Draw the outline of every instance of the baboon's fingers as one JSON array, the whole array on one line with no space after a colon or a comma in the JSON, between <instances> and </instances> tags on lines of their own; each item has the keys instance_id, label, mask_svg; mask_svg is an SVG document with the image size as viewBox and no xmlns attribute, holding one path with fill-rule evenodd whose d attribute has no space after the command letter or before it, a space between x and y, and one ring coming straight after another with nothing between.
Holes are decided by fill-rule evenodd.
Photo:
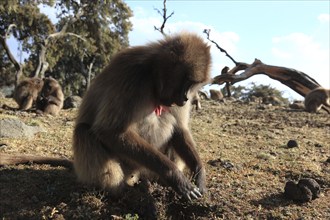
<instances>
[{"instance_id":1,"label":"baboon's fingers","mask_svg":"<svg viewBox=\"0 0 330 220\"><path fill-rule=\"evenodd\" d=\"M196 188L194 188L186 194L186 198L190 201L192 201L192 199L197 199L202 197L202 195L199 190L199 189L195 187Z\"/></svg>"}]
</instances>

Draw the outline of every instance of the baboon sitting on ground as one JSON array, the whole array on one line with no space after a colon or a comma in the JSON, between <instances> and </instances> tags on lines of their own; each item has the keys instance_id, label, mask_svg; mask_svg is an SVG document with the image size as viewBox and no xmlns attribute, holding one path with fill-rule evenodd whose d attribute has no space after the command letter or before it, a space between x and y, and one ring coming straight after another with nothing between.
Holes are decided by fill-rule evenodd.
<instances>
[{"instance_id":1,"label":"baboon sitting on ground","mask_svg":"<svg viewBox=\"0 0 330 220\"><path fill-rule=\"evenodd\" d=\"M330 114L330 90L320 87L318 87L306 95L304 103L306 111L308 112L315 113L319 111L322 108Z\"/></svg>"},{"instance_id":2,"label":"baboon sitting on ground","mask_svg":"<svg viewBox=\"0 0 330 220\"><path fill-rule=\"evenodd\" d=\"M31 108L32 108L33 104L36 102L38 95L42 89L44 84L43 80L39 78L32 78L24 80L23 81L19 83L14 92L13 98L19 106L19 110L27 110Z\"/></svg>"},{"instance_id":3,"label":"baboon sitting on ground","mask_svg":"<svg viewBox=\"0 0 330 220\"><path fill-rule=\"evenodd\" d=\"M37 100L37 111L41 112L46 114L57 115L62 108L63 107L64 97L60 84L53 78L51 77L47 77L43 79L44 85L41 91L40 95Z\"/></svg>"}]
</instances>

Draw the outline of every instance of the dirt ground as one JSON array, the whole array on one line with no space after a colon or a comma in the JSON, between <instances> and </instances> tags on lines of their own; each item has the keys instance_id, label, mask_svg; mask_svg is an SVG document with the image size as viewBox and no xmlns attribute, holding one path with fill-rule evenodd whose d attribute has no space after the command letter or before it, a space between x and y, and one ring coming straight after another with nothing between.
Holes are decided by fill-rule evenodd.
<instances>
[{"instance_id":1,"label":"dirt ground","mask_svg":"<svg viewBox=\"0 0 330 220\"><path fill-rule=\"evenodd\" d=\"M245 103L229 101L222 103L202 100L203 110L193 110L191 117L191 129L202 159L206 167L208 192L203 198L189 203L181 198L169 188L153 183L149 186L142 184L131 188L122 198L112 199L106 191L82 185L77 182L72 169L35 164L0 167L0 219L141 219L149 219L155 217L159 219L319 219L330 219L330 116L325 112L314 114L291 110L287 107L263 106L257 103ZM41 116L32 113L8 111L0 108L0 118L11 117L18 118L27 124L41 126L47 131L36 135L31 139L0 139L0 152L12 154L18 153L72 158L71 139L76 110L63 110L59 117ZM287 199L283 195L285 183L290 180L296 181L305 177L314 178L321 186L320 197L307 203L297 203ZM297 140L298 147L288 148L286 143L290 140ZM0 99L0 104L16 105L9 99Z\"/></svg>"}]
</instances>

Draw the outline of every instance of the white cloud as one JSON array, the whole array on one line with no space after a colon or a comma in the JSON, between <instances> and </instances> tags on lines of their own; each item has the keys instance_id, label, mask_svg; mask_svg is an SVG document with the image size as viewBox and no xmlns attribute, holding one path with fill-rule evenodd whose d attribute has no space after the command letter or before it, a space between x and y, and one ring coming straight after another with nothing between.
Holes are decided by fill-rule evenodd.
<instances>
[{"instance_id":1,"label":"white cloud","mask_svg":"<svg viewBox=\"0 0 330 220\"><path fill-rule=\"evenodd\" d=\"M310 60L325 61L329 60L329 48L324 48L310 36L302 33L293 33L286 36L273 38L273 42L274 46L272 49L274 56L278 56L280 57L284 54L284 58L293 58L297 56L304 59Z\"/></svg>"},{"instance_id":2,"label":"white cloud","mask_svg":"<svg viewBox=\"0 0 330 220\"><path fill-rule=\"evenodd\" d=\"M273 55L277 57L286 58L284 59L291 58L292 56L289 52L283 51L278 48L273 47L271 50Z\"/></svg>"},{"instance_id":3,"label":"white cloud","mask_svg":"<svg viewBox=\"0 0 330 220\"><path fill-rule=\"evenodd\" d=\"M133 25L133 30L129 33L129 37L130 45L134 46L137 45L141 45L161 38L162 36L159 32L154 30L154 26L159 27L161 24L161 20L155 17L141 18L133 17L130 19Z\"/></svg>"},{"instance_id":4,"label":"white cloud","mask_svg":"<svg viewBox=\"0 0 330 220\"><path fill-rule=\"evenodd\" d=\"M286 36L276 37L273 38L273 44L272 53L274 57L274 61L277 65L284 66L296 69L306 73L313 78L323 86L330 88L329 63L329 49L327 45L324 45L317 41L312 37L303 33L292 33Z\"/></svg>"},{"instance_id":5,"label":"white cloud","mask_svg":"<svg viewBox=\"0 0 330 220\"><path fill-rule=\"evenodd\" d=\"M213 27L199 22L185 21L180 21L178 22L167 22L164 31L166 33L173 34L182 31L189 31L194 32L198 34L202 37L206 39L206 35L202 33L204 29L211 29L211 36L210 34L211 39L217 42L225 49L234 53L237 49L236 45L239 40L238 34L231 32L225 32L221 33L216 31ZM139 18L139 16L134 16L131 20L133 26L133 30L130 34L130 40L137 42L135 39L140 38L140 39L144 38L145 43L149 41L149 39L154 40L155 35L157 40L161 36L158 32L154 30L154 26L158 27L162 24L162 20L158 17L149 17Z\"/></svg>"},{"instance_id":6,"label":"white cloud","mask_svg":"<svg viewBox=\"0 0 330 220\"><path fill-rule=\"evenodd\" d=\"M145 8L141 7L137 6L139 7L135 7L133 11L134 16L137 17L137 16L141 17L145 17L147 14L147 12L143 9Z\"/></svg>"},{"instance_id":7,"label":"white cloud","mask_svg":"<svg viewBox=\"0 0 330 220\"><path fill-rule=\"evenodd\" d=\"M330 19L330 14L321 14L318 16L318 20L322 23L329 23Z\"/></svg>"},{"instance_id":8,"label":"white cloud","mask_svg":"<svg viewBox=\"0 0 330 220\"><path fill-rule=\"evenodd\" d=\"M214 27L204 24L200 22L184 21L180 21L176 22L167 22L164 31L166 33L172 34L177 33L182 31L186 31L193 32L199 35L207 41L206 36L203 32L204 29L211 29L210 38L216 42L224 49L229 52L234 58L237 51L237 44L239 41L239 35L233 32L217 32ZM161 17L144 17L134 16L131 20L133 27L133 31L129 33L130 45L134 46L137 45L141 45L153 41L163 38L159 32L154 30L154 26L159 27L162 23ZM233 64L229 59L225 58L224 59L225 55L219 51L213 43L209 42L211 46L211 50L212 58L213 62L211 71L212 76L218 75L221 71L224 66L232 66Z\"/></svg>"}]
</instances>

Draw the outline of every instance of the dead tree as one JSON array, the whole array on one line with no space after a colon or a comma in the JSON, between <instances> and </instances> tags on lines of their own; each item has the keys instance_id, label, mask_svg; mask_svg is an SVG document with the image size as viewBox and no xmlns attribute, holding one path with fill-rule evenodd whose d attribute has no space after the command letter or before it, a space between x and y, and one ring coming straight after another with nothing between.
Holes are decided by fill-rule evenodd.
<instances>
[{"instance_id":1,"label":"dead tree","mask_svg":"<svg viewBox=\"0 0 330 220\"><path fill-rule=\"evenodd\" d=\"M155 26L154 25L154 29L158 31L164 36L166 36L166 34L164 32L165 25L167 21L170 17L174 15L174 12L171 12L171 14L167 16L166 0L164 0L163 3L163 7L162 12L158 9L154 8L162 17L163 18L163 22L161 26L158 28Z\"/></svg>"},{"instance_id":2,"label":"dead tree","mask_svg":"<svg viewBox=\"0 0 330 220\"><path fill-rule=\"evenodd\" d=\"M240 62L232 69L225 74L219 75L213 78L213 84L218 84L220 85L226 82L233 84L247 79L254 75L261 74L267 75L271 78L278 81L292 89L296 92L304 97L312 90L320 86L320 84L306 74L300 71L290 68L275 66L268 65L263 63L260 60L256 59L252 64L240 63ZM245 70L241 74L236 75L237 71Z\"/></svg>"},{"instance_id":3,"label":"dead tree","mask_svg":"<svg viewBox=\"0 0 330 220\"><path fill-rule=\"evenodd\" d=\"M263 63L257 59L251 64L241 62L237 62L223 49L215 42L209 38L210 30L203 30L207 35L207 39L214 43L220 51L225 53L235 64L235 67L228 71L222 71L221 75L214 77L212 84L216 84L220 85L224 83L233 85L233 84L247 79L254 75L263 74L268 76L273 79L278 81L287 86L296 92L304 97L312 90L321 86L318 82L306 74L300 71L290 68L268 65ZM237 75L235 74L240 71L244 71Z\"/></svg>"},{"instance_id":4,"label":"dead tree","mask_svg":"<svg viewBox=\"0 0 330 220\"><path fill-rule=\"evenodd\" d=\"M208 29L204 29L203 34L204 32L207 36L207 39L214 44L215 44L215 45L220 51L221 52L226 53L224 54L235 63L236 66L237 64L237 63L234 59L234 58L229 55L226 50L225 50L221 47L214 41L210 39L210 31L212 30ZM225 89L226 87L227 97L231 97L230 84L229 82L226 82ZM227 66L222 69L221 74L226 74L228 72L229 68L229 66L228 68Z\"/></svg>"},{"instance_id":5,"label":"dead tree","mask_svg":"<svg viewBox=\"0 0 330 220\"><path fill-rule=\"evenodd\" d=\"M32 76L33 77L39 77L43 78L45 73L48 68L49 64L46 60L46 54L47 50L50 45L55 43L60 37L68 36L72 36L82 39L80 40L85 40L85 39L78 35L73 33L67 32L68 26L76 22L84 13L83 8L87 5L83 5L73 17L66 22L60 31L49 35L41 44L40 46L41 48L39 54L39 58L38 65L35 72Z\"/></svg>"}]
</instances>

